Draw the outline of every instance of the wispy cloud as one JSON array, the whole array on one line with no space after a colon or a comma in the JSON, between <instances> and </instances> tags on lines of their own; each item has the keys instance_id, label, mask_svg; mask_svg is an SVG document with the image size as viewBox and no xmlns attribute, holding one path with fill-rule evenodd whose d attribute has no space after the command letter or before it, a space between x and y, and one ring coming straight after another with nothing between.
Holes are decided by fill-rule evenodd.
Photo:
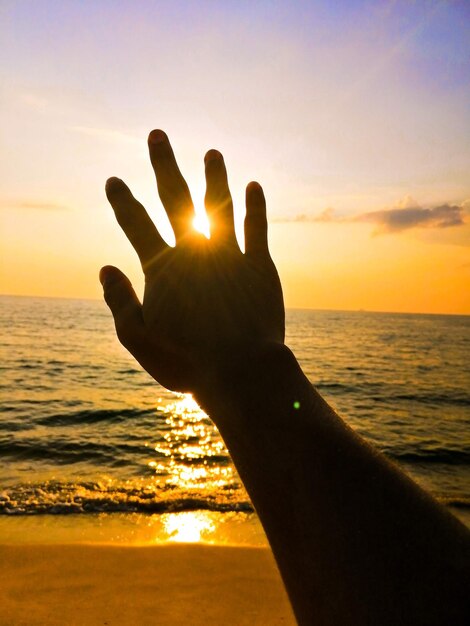
<instances>
[{"instance_id":1,"label":"wispy cloud","mask_svg":"<svg viewBox=\"0 0 470 626\"><path fill-rule=\"evenodd\" d=\"M30 108L35 110L44 111L49 104L47 99L41 95L31 92L23 92L19 94L19 101L23 104Z\"/></svg>"},{"instance_id":2,"label":"wispy cloud","mask_svg":"<svg viewBox=\"0 0 470 626\"><path fill-rule=\"evenodd\" d=\"M385 234L396 233L415 228L426 228L439 229L458 226L462 226L469 221L470 211L470 199L458 205L447 203L438 206L426 208L420 207L411 197L407 197L394 207L375 211L361 213L351 216L338 216L331 207L316 215L301 214L293 217L274 218L276 222L301 222L342 223L361 222L374 224L376 228L373 234Z\"/></svg>"},{"instance_id":3,"label":"wispy cloud","mask_svg":"<svg viewBox=\"0 0 470 626\"><path fill-rule=\"evenodd\" d=\"M94 127L80 126L72 126L68 128L71 131L93 137L96 137L113 141L117 141L129 143L135 143L142 144L142 137L140 136L134 135L111 129Z\"/></svg>"},{"instance_id":4,"label":"wispy cloud","mask_svg":"<svg viewBox=\"0 0 470 626\"><path fill-rule=\"evenodd\" d=\"M282 216L274 217L269 221L280 223L297 223L320 222L340 222L345 220L336 215L333 208L329 207L325 209L318 215L304 214L300 214L293 216Z\"/></svg>"},{"instance_id":5,"label":"wispy cloud","mask_svg":"<svg viewBox=\"0 0 470 626\"><path fill-rule=\"evenodd\" d=\"M376 234L401 232L413 228L445 228L453 226L460 226L464 224L464 212L462 207L457 205L444 204L439 206L431 208L413 207L388 209L364 213L355 217L352 221L367 222L372 223L376 225Z\"/></svg>"}]
</instances>

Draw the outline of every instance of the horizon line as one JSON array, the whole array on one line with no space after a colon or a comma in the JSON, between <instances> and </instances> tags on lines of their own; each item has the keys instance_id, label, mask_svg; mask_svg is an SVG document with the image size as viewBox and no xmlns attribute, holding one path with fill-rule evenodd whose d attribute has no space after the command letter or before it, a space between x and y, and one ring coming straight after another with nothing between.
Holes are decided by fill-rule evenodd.
<instances>
[{"instance_id":1,"label":"horizon line","mask_svg":"<svg viewBox=\"0 0 470 626\"><path fill-rule=\"evenodd\" d=\"M285 311L311 311L334 312L357 313L372 313L383 314L406 315L422 315L470 317L470 313L456 313L409 311L396 311L361 308L350 309L346 308L342 309L335 308L307 307L298 307L286 306ZM42 295L14 294L0 293L0 298L6 297L11 298L47 299L70 300L96 302L101 302L105 304L104 299L97 298L70 296L46 296Z\"/></svg>"}]
</instances>

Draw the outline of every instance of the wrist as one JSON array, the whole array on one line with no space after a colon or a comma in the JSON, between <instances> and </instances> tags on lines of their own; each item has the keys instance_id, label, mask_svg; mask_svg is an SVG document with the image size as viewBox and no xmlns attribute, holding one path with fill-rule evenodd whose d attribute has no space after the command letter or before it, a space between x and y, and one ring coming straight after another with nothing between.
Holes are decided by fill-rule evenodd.
<instances>
[{"instance_id":1,"label":"wrist","mask_svg":"<svg viewBox=\"0 0 470 626\"><path fill-rule=\"evenodd\" d=\"M213 418L217 425L227 416L231 420L234 412L241 415L250 416L254 413L258 414L271 413L268 408L275 400L286 404L286 409L299 410L301 402L298 390L303 390L311 396L312 387L304 375L292 351L284 344L273 342L267 342L262 344L251 345L231 351L210 368L205 368L200 383L194 393L195 399L206 412Z\"/></svg>"}]
</instances>

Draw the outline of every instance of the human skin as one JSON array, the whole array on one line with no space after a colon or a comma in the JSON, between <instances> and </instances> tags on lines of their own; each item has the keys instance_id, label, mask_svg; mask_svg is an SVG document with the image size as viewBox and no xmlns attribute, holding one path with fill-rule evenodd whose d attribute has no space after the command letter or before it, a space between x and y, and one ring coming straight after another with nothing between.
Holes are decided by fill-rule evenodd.
<instances>
[{"instance_id":1,"label":"human skin","mask_svg":"<svg viewBox=\"0 0 470 626\"><path fill-rule=\"evenodd\" d=\"M179 169L166 134L157 129L149 134L150 159L157 178L158 192L176 236L175 248L166 245L145 210L119 178L108 179L105 190L119 223L138 254L145 276L145 291L142 305L125 274L110 265L101 269L100 276L106 301L112 311L119 340L157 381L171 390L191 392L219 429L265 529L300 625L340 626L385 625L464 625L470 616L468 604L470 545L468 530L389 461L357 435L335 413L304 376L292 352L284 344L284 308L279 277L268 250L266 208L263 191L258 183L251 182L246 190L245 253L239 249L235 235L232 204L223 157L216 149L205 154L206 190L205 204L212 228L209 240L191 228L194 212L190 192Z\"/></svg>"}]
</instances>

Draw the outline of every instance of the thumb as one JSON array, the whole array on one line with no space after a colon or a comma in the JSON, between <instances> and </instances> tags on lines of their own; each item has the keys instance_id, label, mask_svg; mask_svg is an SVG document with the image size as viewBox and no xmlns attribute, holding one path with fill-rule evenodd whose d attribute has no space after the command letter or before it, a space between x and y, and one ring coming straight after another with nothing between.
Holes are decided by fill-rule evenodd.
<instances>
[{"instance_id":1,"label":"thumb","mask_svg":"<svg viewBox=\"0 0 470 626\"><path fill-rule=\"evenodd\" d=\"M114 266L105 266L100 270L99 279L102 284L104 293L104 298L112 313L114 320L117 334L119 339L123 345L129 348L142 335L144 328L142 313L142 307L130 281L124 273Z\"/></svg>"}]
</instances>

